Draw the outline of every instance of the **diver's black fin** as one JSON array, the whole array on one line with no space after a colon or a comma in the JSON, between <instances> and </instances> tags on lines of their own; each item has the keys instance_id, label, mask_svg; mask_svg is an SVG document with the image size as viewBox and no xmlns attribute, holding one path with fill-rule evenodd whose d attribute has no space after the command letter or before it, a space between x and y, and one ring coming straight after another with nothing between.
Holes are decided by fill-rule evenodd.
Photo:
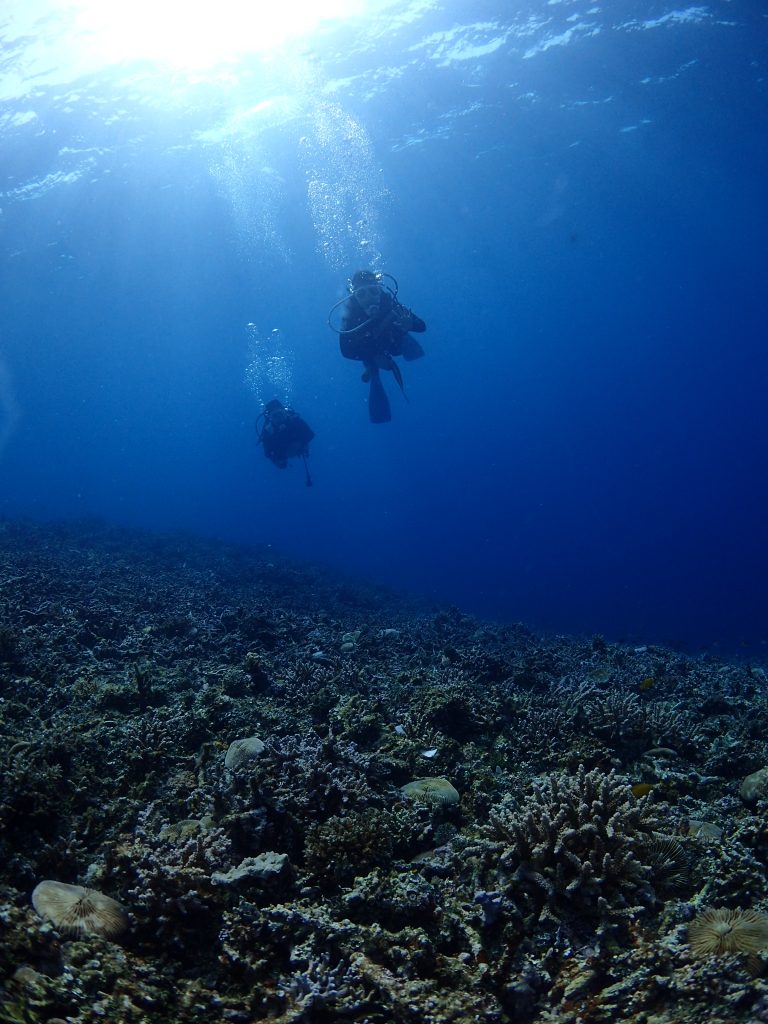
<instances>
[{"instance_id":1,"label":"diver's black fin","mask_svg":"<svg viewBox=\"0 0 768 1024\"><path fill-rule=\"evenodd\" d=\"M404 396L405 396L404 382L401 370L400 369L393 359L391 359L391 369L398 385Z\"/></svg>"},{"instance_id":2,"label":"diver's black fin","mask_svg":"<svg viewBox=\"0 0 768 1024\"><path fill-rule=\"evenodd\" d=\"M391 411L390 404L379 375L378 371L374 371L371 376L369 390L369 417L371 422L376 423L382 423L391 421Z\"/></svg>"},{"instance_id":3,"label":"diver's black fin","mask_svg":"<svg viewBox=\"0 0 768 1024\"><path fill-rule=\"evenodd\" d=\"M395 361L391 356L387 355L386 358L389 361L382 367L391 371L406 401L409 401L405 391L404 382L401 370Z\"/></svg>"}]
</instances>

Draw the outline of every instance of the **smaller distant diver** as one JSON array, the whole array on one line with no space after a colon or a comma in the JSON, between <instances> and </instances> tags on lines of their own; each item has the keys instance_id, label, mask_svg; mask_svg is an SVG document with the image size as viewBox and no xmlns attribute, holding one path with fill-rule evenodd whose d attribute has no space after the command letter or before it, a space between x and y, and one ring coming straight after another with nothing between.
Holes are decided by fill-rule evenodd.
<instances>
[{"instance_id":1,"label":"smaller distant diver","mask_svg":"<svg viewBox=\"0 0 768 1024\"><path fill-rule=\"evenodd\" d=\"M348 297L341 299L329 311L328 323L339 335L341 353L345 358L361 361L364 365L362 381L369 384L369 417L372 423L382 423L391 421L391 407L380 377L380 370L390 370L407 401L401 369L393 357L401 356L408 362L424 357L425 352L421 345L409 332L423 333L427 324L397 300L398 284L392 275L365 269L356 271L347 283ZM333 313L343 302L344 306L340 327L336 327L332 321Z\"/></svg>"},{"instance_id":2,"label":"smaller distant diver","mask_svg":"<svg viewBox=\"0 0 768 1024\"><path fill-rule=\"evenodd\" d=\"M289 458L301 458L304 464L306 486L312 486L312 481L307 465L307 459L309 455L309 444L316 435L302 417L292 409L283 405L278 399L272 399L266 405L256 421L256 429L259 442L262 446L266 457L278 468L285 469Z\"/></svg>"}]
</instances>

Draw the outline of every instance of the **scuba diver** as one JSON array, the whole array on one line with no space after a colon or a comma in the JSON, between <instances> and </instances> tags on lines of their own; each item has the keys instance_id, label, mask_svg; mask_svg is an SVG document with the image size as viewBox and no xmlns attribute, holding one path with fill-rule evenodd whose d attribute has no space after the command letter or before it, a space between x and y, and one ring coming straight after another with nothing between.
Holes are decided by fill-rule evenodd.
<instances>
[{"instance_id":1,"label":"scuba diver","mask_svg":"<svg viewBox=\"0 0 768 1024\"><path fill-rule=\"evenodd\" d=\"M420 333L426 330L426 323L397 300L398 283L390 274L358 269L347 283L348 297L340 300L331 308L328 318L329 326L339 334L341 354L346 358L361 361L364 365L362 381L369 384L369 417L372 423L388 422L392 419L390 404L380 377L380 370L391 371L406 400L402 372L393 357L402 356L407 362L421 358L425 353L421 345L409 332L414 331ZM345 303L340 327L336 327L332 321L333 312L343 303ZM392 284L384 284L384 278Z\"/></svg>"},{"instance_id":2,"label":"scuba diver","mask_svg":"<svg viewBox=\"0 0 768 1024\"><path fill-rule=\"evenodd\" d=\"M315 434L303 418L292 409L283 405L278 399L272 399L266 405L256 421L256 429L259 443L263 446L265 456L276 466L282 469L286 468L288 459L300 457L304 464L306 486L312 486L312 481L307 465L309 451L308 447Z\"/></svg>"}]
</instances>

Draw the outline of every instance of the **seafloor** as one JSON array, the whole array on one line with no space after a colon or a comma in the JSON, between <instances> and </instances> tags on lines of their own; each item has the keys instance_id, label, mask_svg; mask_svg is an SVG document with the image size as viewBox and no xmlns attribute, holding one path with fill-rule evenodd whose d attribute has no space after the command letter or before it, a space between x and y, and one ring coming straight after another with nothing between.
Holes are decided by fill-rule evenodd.
<instances>
[{"instance_id":1,"label":"seafloor","mask_svg":"<svg viewBox=\"0 0 768 1024\"><path fill-rule=\"evenodd\" d=\"M768 779L743 780L768 765L768 681L763 667L591 639L541 638L522 625L490 626L451 608L430 607L317 568L287 563L268 550L116 529L95 523L58 526L0 523L0 1022L301 1022L577 1024L768 1021L768 919L759 914L700 917L709 908L768 911ZM118 900L128 914L129 927L114 940L37 915L30 894L44 879L84 885Z\"/></svg>"}]
</instances>

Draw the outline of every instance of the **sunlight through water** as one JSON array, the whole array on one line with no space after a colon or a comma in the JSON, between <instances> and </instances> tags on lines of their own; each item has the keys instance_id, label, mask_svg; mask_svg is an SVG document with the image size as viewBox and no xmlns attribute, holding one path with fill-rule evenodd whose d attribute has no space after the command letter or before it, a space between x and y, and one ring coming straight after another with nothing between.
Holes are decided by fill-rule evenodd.
<instances>
[{"instance_id":1,"label":"sunlight through water","mask_svg":"<svg viewBox=\"0 0 768 1024\"><path fill-rule=\"evenodd\" d=\"M289 43L306 38L325 25L367 13L371 0L283 0L279 4L258 0L200 0L195 4L184 0L11 0L0 15L0 30L5 41L35 41L25 52L36 73L60 82L79 74L88 74L116 64L147 61L179 71L198 72L253 54L267 55Z\"/></svg>"}]
</instances>

